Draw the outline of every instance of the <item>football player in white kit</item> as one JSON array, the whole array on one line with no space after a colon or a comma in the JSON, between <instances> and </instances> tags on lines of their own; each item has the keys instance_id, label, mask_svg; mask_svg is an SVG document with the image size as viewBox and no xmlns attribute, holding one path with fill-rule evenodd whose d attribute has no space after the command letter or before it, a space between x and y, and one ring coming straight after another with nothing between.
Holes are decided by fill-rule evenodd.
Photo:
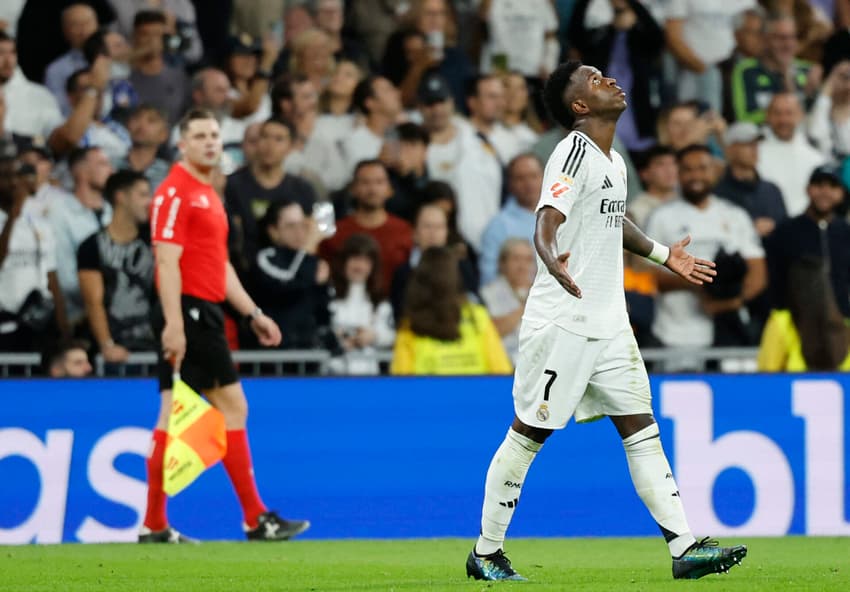
<instances>
[{"instance_id":1,"label":"football player in white kit","mask_svg":"<svg viewBox=\"0 0 850 592\"><path fill-rule=\"evenodd\" d=\"M694 578L727 571L746 556L746 546L720 547L715 540L696 540L689 528L675 481L663 450L652 411L649 379L628 320L623 285L623 248L656 262L695 285L713 281L715 263L696 258L685 251L689 236L668 247L652 241L625 217L627 192L624 160L612 147L617 120L627 106L623 89L595 68L570 61L559 66L547 82L543 98L554 120L570 131L548 160L538 207L534 241L538 257L538 271L523 315L513 391L516 415L506 437L492 459L486 478L480 535L466 562L467 576L488 580L523 580L503 552L504 539L531 463L552 430L563 429L571 417L585 423L608 415L621 435L635 489L659 526L673 558L673 578Z\"/></svg>"}]
</instances>

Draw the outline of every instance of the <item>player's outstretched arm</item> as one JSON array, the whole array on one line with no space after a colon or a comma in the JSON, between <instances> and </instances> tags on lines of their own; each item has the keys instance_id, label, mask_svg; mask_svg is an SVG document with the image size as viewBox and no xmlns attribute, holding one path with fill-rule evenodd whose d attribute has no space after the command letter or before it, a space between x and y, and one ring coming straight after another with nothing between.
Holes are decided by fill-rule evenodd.
<instances>
[{"instance_id":1,"label":"player's outstretched arm","mask_svg":"<svg viewBox=\"0 0 850 592\"><path fill-rule=\"evenodd\" d=\"M692 284L701 285L706 282L712 283L716 274L714 262L697 258L684 249L691 241L689 236L675 243L668 248L647 237L630 219L624 217L623 224L623 247L627 250L662 265Z\"/></svg>"},{"instance_id":2,"label":"player's outstretched arm","mask_svg":"<svg viewBox=\"0 0 850 592\"><path fill-rule=\"evenodd\" d=\"M582 298L581 291L567 272L569 251L559 255L556 238L556 233L559 226L565 222L566 218L563 213L552 207L545 206L538 211L535 230L534 243L536 249L550 274L562 285L566 291L577 298Z\"/></svg>"},{"instance_id":3,"label":"player's outstretched arm","mask_svg":"<svg viewBox=\"0 0 850 592\"><path fill-rule=\"evenodd\" d=\"M254 302L242 285L231 263L228 261L226 271L226 299L242 315L251 319L251 327L263 346L276 346L280 344L282 337L279 327L271 318L264 314Z\"/></svg>"}]
</instances>

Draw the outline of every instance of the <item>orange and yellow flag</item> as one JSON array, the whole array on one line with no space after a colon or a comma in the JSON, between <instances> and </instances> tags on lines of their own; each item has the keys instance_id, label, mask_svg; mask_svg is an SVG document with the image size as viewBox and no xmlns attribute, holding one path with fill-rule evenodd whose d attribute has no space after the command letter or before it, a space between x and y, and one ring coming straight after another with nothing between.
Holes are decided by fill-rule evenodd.
<instances>
[{"instance_id":1,"label":"orange and yellow flag","mask_svg":"<svg viewBox=\"0 0 850 592\"><path fill-rule=\"evenodd\" d=\"M205 470L223 458L226 451L226 434L224 417L221 412L214 408L176 375L173 382L173 396L171 413L169 417L164 463L163 488L168 495L174 496L190 484Z\"/></svg>"}]
</instances>

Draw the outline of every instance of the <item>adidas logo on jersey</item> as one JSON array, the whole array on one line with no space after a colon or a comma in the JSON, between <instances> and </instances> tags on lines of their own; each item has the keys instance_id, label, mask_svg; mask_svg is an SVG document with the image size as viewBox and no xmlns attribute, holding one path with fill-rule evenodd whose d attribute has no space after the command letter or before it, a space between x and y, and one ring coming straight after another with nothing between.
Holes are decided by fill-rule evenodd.
<instances>
[{"instance_id":1,"label":"adidas logo on jersey","mask_svg":"<svg viewBox=\"0 0 850 592\"><path fill-rule=\"evenodd\" d=\"M606 175L602 186L601 189L609 189L613 187L613 185L608 176Z\"/></svg>"}]
</instances>

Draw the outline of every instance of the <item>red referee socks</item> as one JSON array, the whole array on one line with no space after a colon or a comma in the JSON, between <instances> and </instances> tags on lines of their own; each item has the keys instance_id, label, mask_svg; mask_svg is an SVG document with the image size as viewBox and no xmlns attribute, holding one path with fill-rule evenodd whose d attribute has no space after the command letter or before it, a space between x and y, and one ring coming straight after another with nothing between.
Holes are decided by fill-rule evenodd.
<instances>
[{"instance_id":1,"label":"red referee socks","mask_svg":"<svg viewBox=\"0 0 850 592\"><path fill-rule=\"evenodd\" d=\"M268 510L260 498L255 482L246 429L227 431L227 452L222 461L237 495L242 508L246 525L251 529L256 528L258 524L257 517Z\"/></svg>"},{"instance_id":2,"label":"red referee socks","mask_svg":"<svg viewBox=\"0 0 850 592\"><path fill-rule=\"evenodd\" d=\"M163 530L168 526L166 511L167 497L163 490L163 464L165 452L167 434L164 430L154 429L152 439L152 449L146 461L148 487L146 512L144 522L144 526L155 532Z\"/></svg>"}]
</instances>

